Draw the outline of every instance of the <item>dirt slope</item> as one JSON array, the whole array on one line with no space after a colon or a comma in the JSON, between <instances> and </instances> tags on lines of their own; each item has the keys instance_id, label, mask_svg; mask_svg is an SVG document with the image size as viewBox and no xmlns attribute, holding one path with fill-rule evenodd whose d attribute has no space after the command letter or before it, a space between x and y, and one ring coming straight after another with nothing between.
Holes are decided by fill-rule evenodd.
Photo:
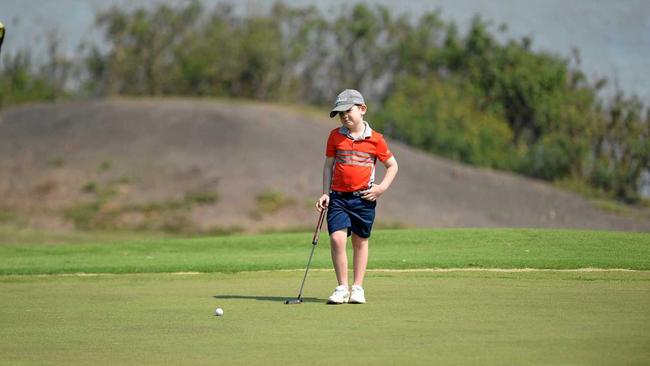
<instances>
[{"instance_id":1,"label":"dirt slope","mask_svg":"<svg viewBox=\"0 0 650 366\"><path fill-rule=\"evenodd\" d=\"M329 130L337 126L337 121L299 108L227 101L171 99L119 100L30 105L6 110L0 115L0 206L6 219L19 220L31 226L54 228L73 228L74 208L86 208L90 224L131 228L146 227L191 228L204 231L235 230L252 231L311 227L316 219L312 205L320 191L325 139ZM378 207L378 225L396 225L410 227L549 227L637 230L650 231L650 222L616 216L597 209L579 195L559 190L548 184L510 174L468 167L413 150L396 142L390 143L399 163L399 175L390 191L382 198ZM260 192L278 200L267 209L257 198ZM192 194L209 198L183 205ZM377 173L383 177L383 166Z\"/></svg>"}]
</instances>

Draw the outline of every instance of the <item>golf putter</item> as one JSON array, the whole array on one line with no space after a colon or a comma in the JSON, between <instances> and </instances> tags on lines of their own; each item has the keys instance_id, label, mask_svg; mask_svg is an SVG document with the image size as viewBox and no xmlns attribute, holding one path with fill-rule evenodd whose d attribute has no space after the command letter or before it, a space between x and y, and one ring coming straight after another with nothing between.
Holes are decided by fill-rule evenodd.
<instances>
[{"instance_id":1,"label":"golf putter","mask_svg":"<svg viewBox=\"0 0 650 366\"><path fill-rule=\"evenodd\" d=\"M320 233L324 219L326 214L327 208L326 208L321 211L312 241L312 247L311 251L304 276L302 282L299 293L296 299L290 299L285 301L285 304L298 304L302 303L302 295L305 282L310 266L313 255L319 239Z\"/></svg>"}]
</instances>

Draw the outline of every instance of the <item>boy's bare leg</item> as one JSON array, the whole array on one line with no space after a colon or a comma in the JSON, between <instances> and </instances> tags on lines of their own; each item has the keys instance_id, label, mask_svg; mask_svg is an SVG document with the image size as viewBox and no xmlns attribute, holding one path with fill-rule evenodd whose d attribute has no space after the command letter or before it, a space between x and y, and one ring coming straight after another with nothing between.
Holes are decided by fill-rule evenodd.
<instances>
[{"instance_id":1,"label":"boy's bare leg","mask_svg":"<svg viewBox=\"0 0 650 366\"><path fill-rule=\"evenodd\" d=\"M353 254L354 281L353 285L362 286L365 275L368 259L368 243L369 239L360 237L353 233L352 236Z\"/></svg>"},{"instance_id":2,"label":"boy's bare leg","mask_svg":"<svg viewBox=\"0 0 650 366\"><path fill-rule=\"evenodd\" d=\"M330 235L331 249L331 254L337 279L339 285L348 285L348 264L346 251L347 235L347 229L334 232Z\"/></svg>"}]
</instances>

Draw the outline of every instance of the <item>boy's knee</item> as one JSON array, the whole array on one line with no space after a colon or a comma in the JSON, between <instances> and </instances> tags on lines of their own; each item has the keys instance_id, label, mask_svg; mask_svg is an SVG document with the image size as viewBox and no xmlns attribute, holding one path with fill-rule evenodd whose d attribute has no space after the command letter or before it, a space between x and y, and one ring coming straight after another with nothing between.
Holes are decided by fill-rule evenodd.
<instances>
[{"instance_id":1,"label":"boy's knee","mask_svg":"<svg viewBox=\"0 0 650 366\"><path fill-rule=\"evenodd\" d=\"M330 241L332 245L339 246L345 246L345 245L347 241L347 231L343 230L333 232L330 236Z\"/></svg>"},{"instance_id":2,"label":"boy's knee","mask_svg":"<svg viewBox=\"0 0 650 366\"><path fill-rule=\"evenodd\" d=\"M362 248L367 246L368 244L369 238L364 238L353 234L352 243L354 248Z\"/></svg>"}]
</instances>

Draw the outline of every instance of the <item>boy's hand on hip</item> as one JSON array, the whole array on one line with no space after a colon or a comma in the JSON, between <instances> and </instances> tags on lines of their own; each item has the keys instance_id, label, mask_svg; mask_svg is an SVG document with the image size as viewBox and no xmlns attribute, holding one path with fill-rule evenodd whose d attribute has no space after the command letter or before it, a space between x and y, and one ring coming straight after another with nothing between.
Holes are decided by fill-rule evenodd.
<instances>
[{"instance_id":1,"label":"boy's hand on hip","mask_svg":"<svg viewBox=\"0 0 650 366\"><path fill-rule=\"evenodd\" d=\"M385 192L385 191L386 190L379 185L373 185L372 187L362 192L363 195L361 197L366 200L370 201L374 201L379 197Z\"/></svg>"},{"instance_id":2,"label":"boy's hand on hip","mask_svg":"<svg viewBox=\"0 0 650 366\"><path fill-rule=\"evenodd\" d=\"M328 207L330 199L329 195L325 194L323 194L319 199L316 204L316 207L319 212L323 211L324 209Z\"/></svg>"}]
</instances>

